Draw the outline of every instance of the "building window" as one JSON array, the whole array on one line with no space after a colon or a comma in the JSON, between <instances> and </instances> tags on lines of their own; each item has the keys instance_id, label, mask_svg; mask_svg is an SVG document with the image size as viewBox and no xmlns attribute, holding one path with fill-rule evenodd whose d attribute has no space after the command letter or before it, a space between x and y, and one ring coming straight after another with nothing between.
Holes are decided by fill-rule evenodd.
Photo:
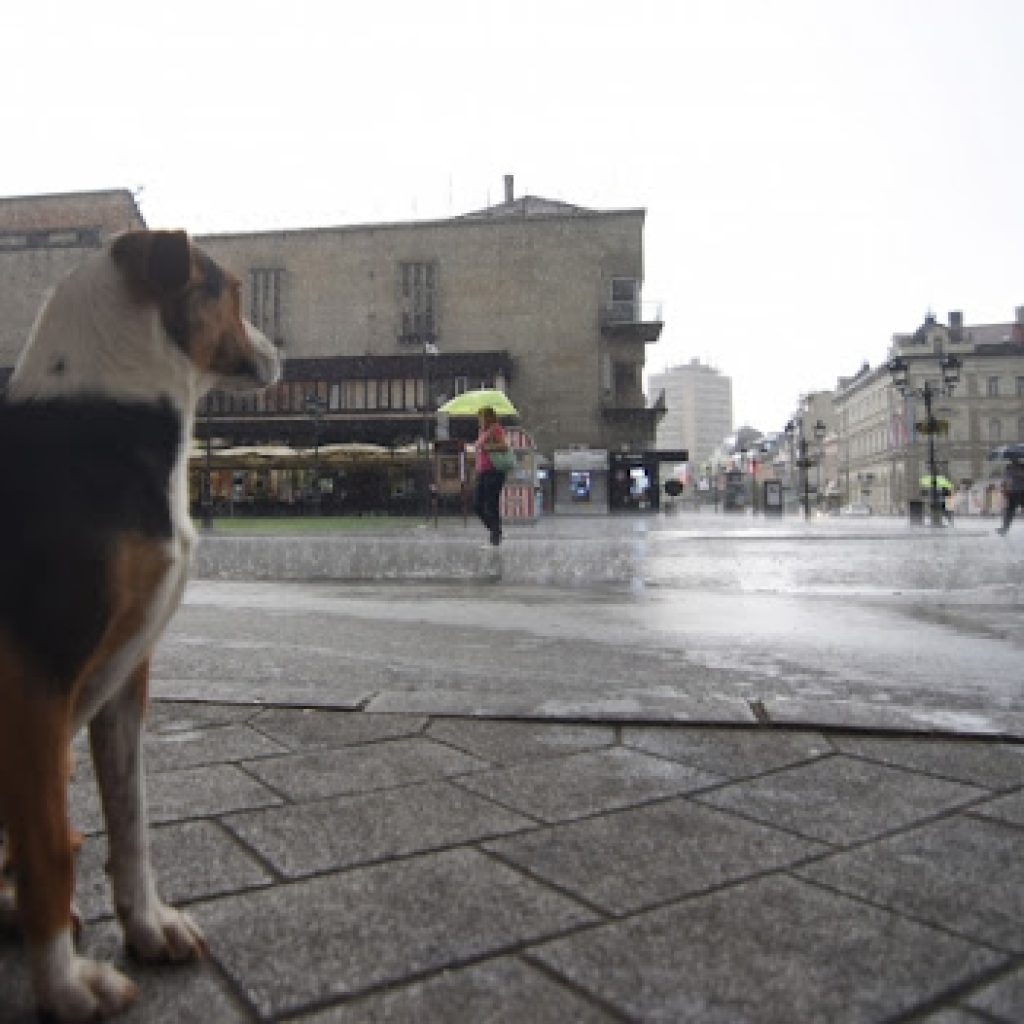
<instances>
[{"instance_id":1,"label":"building window","mask_svg":"<svg viewBox=\"0 0 1024 1024\"><path fill-rule=\"evenodd\" d=\"M1024 397L1024 376L1018 376L1016 379L1016 393L1017 397Z\"/></svg>"},{"instance_id":2,"label":"building window","mask_svg":"<svg viewBox=\"0 0 1024 1024\"><path fill-rule=\"evenodd\" d=\"M462 394L469 390L469 382L467 376L456 376L454 380L454 387L456 395Z\"/></svg>"},{"instance_id":3,"label":"building window","mask_svg":"<svg viewBox=\"0 0 1024 1024\"><path fill-rule=\"evenodd\" d=\"M990 441L999 442L1002 438L1002 430L1001 421L998 419L992 418L989 423L989 437Z\"/></svg>"},{"instance_id":4,"label":"building window","mask_svg":"<svg viewBox=\"0 0 1024 1024\"><path fill-rule=\"evenodd\" d=\"M619 322L636 323L639 319L639 299L640 293L639 282L634 278L613 278L611 282L611 302L609 311L612 319Z\"/></svg>"},{"instance_id":5,"label":"building window","mask_svg":"<svg viewBox=\"0 0 1024 1024\"><path fill-rule=\"evenodd\" d=\"M435 262L418 263L403 263L399 264L401 328L399 339L401 343L421 345L437 341L437 314L438 268Z\"/></svg>"},{"instance_id":6,"label":"building window","mask_svg":"<svg viewBox=\"0 0 1024 1024\"><path fill-rule=\"evenodd\" d=\"M1018 441L1024 442L1024 417L1019 417L1017 425L1017 437Z\"/></svg>"},{"instance_id":7,"label":"building window","mask_svg":"<svg viewBox=\"0 0 1024 1024\"><path fill-rule=\"evenodd\" d=\"M282 324L282 290L284 270L275 268L253 268L249 274L250 296L250 322L276 345L280 347L284 344Z\"/></svg>"},{"instance_id":8,"label":"building window","mask_svg":"<svg viewBox=\"0 0 1024 1024\"><path fill-rule=\"evenodd\" d=\"M993 376L988 378L987 383L987 393L988 397L999 397L999 376Z\"/></svg>"}]
</instances>

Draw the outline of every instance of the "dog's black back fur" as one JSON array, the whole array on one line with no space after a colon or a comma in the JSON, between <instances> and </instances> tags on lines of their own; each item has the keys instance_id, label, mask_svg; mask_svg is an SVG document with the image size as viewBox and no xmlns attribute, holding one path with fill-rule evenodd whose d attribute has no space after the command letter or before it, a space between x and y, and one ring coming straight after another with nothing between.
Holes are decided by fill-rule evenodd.
<instances>
[{"instance_id":1,"label":"dog's black back fur","mask_svg":"<svg viewBox=\"0 0 1024 1024\"><path fill-rule=\"evenodd\" d=\"M59 398L15 403L0 399L0 623L54 683L68 681L97 643L109 615L108 558L117 534L133 533L154 539L170 537L172 528L168 481L182 442L181 417L169 403L133 404L101 399Z\"/></svg>"}]
</instances>

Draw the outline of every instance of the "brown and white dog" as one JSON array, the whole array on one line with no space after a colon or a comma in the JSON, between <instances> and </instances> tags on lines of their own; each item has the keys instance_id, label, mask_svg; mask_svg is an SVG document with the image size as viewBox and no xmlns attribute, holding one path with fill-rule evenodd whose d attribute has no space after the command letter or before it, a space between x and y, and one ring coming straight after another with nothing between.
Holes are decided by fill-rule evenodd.
<instances>
[{"instance_id":1,"label":"brown and white dog","mask_svg":"<svg viewBox=\"0 0 1024 1024\"><path fill-rule=\"evenodd\" d=\"M110 966L83 958L75 952L72 930L73 857L67 810L69 743L86 724L106 821L113 900L129 947L142 958L183 961L203 955L204 938L191 918L159 900L149 861L140 738L152 650L183 597L195 535L188 514L188 457L197 400L210 386L256 388L272 384L281 371L275 346L240 316L240 282L192 244L184 232L131 231L86 260L57 286L41 310L0 405L0 812L13 855L18 917L26 938L37 1005L61 1020L84 1020L115 1013L135 999L135 986Z\"/></svg>"}]
</instances>

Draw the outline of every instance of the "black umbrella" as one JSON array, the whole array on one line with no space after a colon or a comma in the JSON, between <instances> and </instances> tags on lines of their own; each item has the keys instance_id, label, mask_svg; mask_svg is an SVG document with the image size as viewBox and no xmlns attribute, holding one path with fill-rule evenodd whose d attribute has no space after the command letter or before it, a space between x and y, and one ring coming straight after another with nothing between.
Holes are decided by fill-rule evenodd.
<instances>
[{"instance_id":1,"label":"black umbrella","mask_svg":"<svg viewBox=\"0 0 1024 1024\"><path fill-rule=\"evenodd\" d=\"M1024 460L1024 443L1014 443L1000 446L991 450L989 456L989 460Z\"/></svg>"}]
</instances>

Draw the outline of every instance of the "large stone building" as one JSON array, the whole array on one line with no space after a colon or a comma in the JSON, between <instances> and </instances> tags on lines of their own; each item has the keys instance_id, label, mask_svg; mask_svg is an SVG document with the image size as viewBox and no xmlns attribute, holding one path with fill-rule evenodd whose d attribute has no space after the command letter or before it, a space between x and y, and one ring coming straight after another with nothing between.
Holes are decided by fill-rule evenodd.
<instances>
[{"instance_id":1,"label":"large stone building","mask_svg":"<svg viewBox=\"0 0 1024 1024\"><path fill-rule=\"evenodd\" d=\"M921 479L930 473L928 435L923 432L927 417L920 391L927 379L934 391L941 388L940 358L945 354L955 355L960 362L959 381L949 396L939 394L933 401L933 414L945 427L935 438L937 469L964 495L970 495L970 511L990 511L996 495L995 467L989 456L993 448L1007 442L1024 442L1024 307L1017 307L1014 322L965 326L961 312L950 313L948 325L930 315L915 333L894 335L889 357L901 356L908 364L908 395L902 395L894 385L887 363L873 369L865 364L856 375L839 380L835 402L840 441L839 461L840 487L849 500L866 502L877 512L899 511L923 497Z\"/></svg>"},{"instance_id":2,"label":"large stone building","mask_svg":"<svg viewBox=\"0 0 1024 1024\"><path fill-rule=\"evenodd\" d=\"M651 448L660 410L646 408L641 381L646 345L658 339L662 322L642 304L644 210L595 211L529 196L515 198L507 177L505 203L448 220L205 236L199 240L207 251L243 276L248 314L287 354L286 382L247 407L212 398L212 428L217 434L259 440L289 440L296 431L308 433L307 396L316 395L321 406L320 436L323 441L371 440L395 444L417 440L430 426L423 415L462 390L491 385L505 389L521 412L521 421L544 453L579 445L611 450Z\"/></svg>"},{"instance_id":3,"label":"large stone building","mask_svg":"<svg viewBox=\"0 0 1024 1024\"><path fill-rule=\"evenodd\" d=\"M691 464L699 465L711 458L716 447L733 432L732 385L730 377L694 358L688 364L672 367L662 372L649 374L648 392L655 401L663 401L666 412L656 428L657 448L662 449L684 449L689 452Z\"/></svg>"},{"instance_id":4,"label":"large stone building","mask_svg":"<svg viewBox=\"0 0 1024 1024\"><path fill-rule=\"evenodd\" d=\"M26 340L42 301L49 289L81 260L86 253L99 247L112 235L127 229L145 226L131 191L124 190L106 191L0 198L0 368L0 384L7 377Z\"/></svg>"}]
</instances>

